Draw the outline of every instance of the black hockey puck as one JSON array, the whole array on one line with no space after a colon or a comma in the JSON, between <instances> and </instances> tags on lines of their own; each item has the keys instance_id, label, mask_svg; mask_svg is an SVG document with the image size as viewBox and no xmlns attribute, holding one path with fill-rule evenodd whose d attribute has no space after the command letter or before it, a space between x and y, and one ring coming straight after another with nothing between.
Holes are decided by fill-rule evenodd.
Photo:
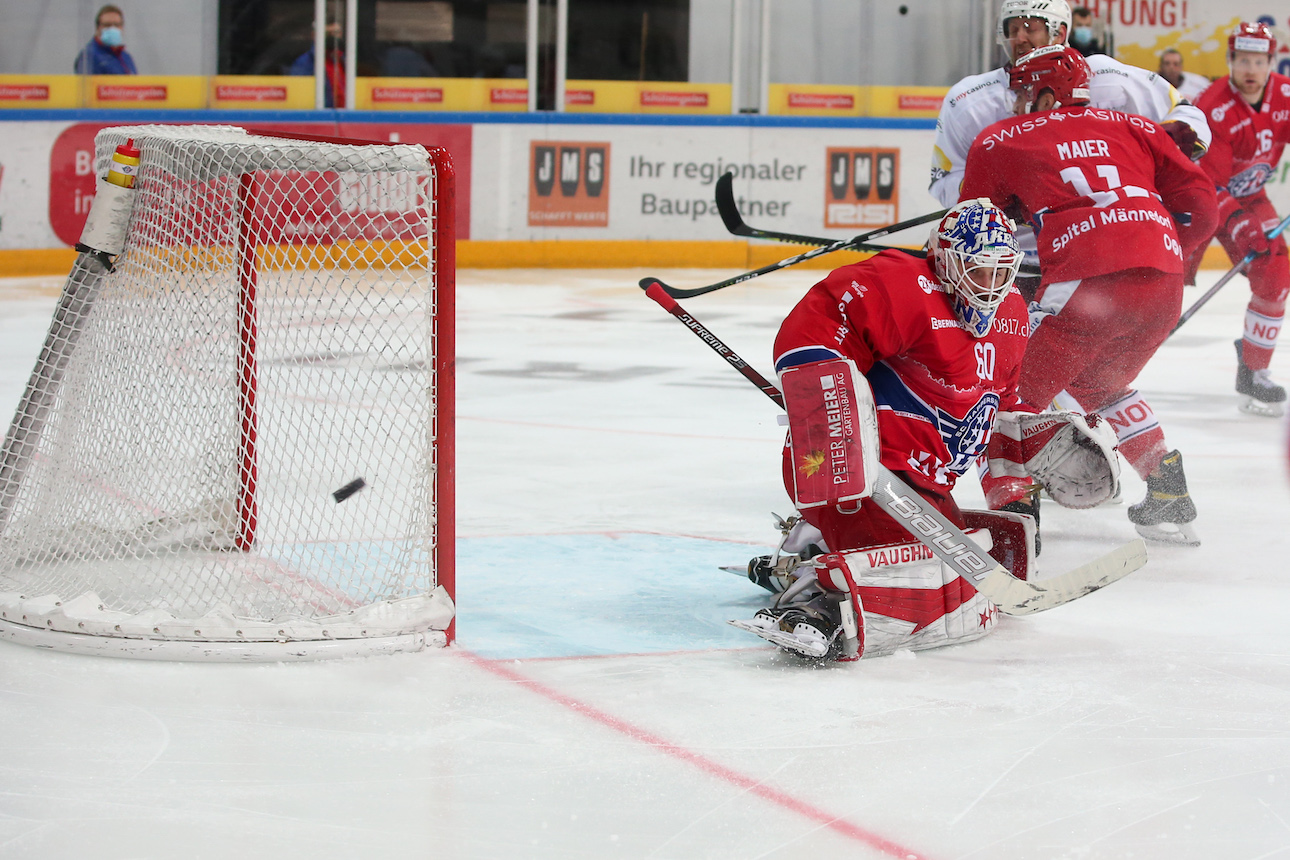
<instances>
[{"instance_id":1,"label":"black hockey puck","mask_svg":"<svg viewBox=\"0 0 1290 860\"><path fill-rule=\"evenodd\" d=\"M353 495L366 486L365 480L361 477L351 481L335 491L332 494L338 504Z\"/></svg>"}]
</instances>

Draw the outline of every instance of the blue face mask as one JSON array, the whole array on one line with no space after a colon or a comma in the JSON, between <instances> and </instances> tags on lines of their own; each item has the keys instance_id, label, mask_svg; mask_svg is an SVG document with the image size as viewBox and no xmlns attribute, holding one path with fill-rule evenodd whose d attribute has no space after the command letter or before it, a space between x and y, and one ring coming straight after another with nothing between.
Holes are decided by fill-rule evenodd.
<instances>
[{"instance_id":1,"label":"blue face mask","mask_svg":"<svg viewBox=\"0 0 1290 860\"><path fill-rule=\"evenodd\" d=\"M1093 28L1088 26L1077 26L1073 28L1073 33L1072 37L1075 42L1082 44L1090 44L1094 39Z\"/></svg>"},{"instance_id":2,"label":"blue face mask","mask_svg":"<svg viewBox=\"0 0 1290 860\"><path fill-rule=\"evenodd\" d=\"M111 47L118 47L122 46L124 42L122 28L109 26L103 29L98 36L99 41L106 46Z\"/></svg>"}]
</instances>

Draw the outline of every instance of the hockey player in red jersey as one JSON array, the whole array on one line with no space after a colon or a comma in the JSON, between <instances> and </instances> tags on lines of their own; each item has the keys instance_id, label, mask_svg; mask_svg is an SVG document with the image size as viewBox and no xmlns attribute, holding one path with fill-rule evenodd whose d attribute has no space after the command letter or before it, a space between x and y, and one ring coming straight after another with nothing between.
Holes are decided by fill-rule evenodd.
<instances>
[{"instance_id":1,"label":"hockey player in red jersey","mask_svg":"<svg viewBox=\"0 0 1290 860\"><path fill-rule=\"evenodd\" d=\"M1129 508L1129 517L1144 537L1195 544L1195 507L1187 490L1180 454L1169 449L1152 409L1130 384L1169 334L1181 311L1184 259L1208 239L1216 219L1213 185L1198 166L1184 156L1157 122L1088 105L1088 68L1083 58L1065 46L1051 46L1026 54L1013 68L1010 87L1018 93L1018 116L990 125L978 136L968 160L963 187L964 198L985 197L1036 229L1042 275L1041 286L1031 309L1032 333L1019 377L1019 396L1026 404L1046 405L1063 389L1085 409L1101 414L1116 429L1121 453L1148 484L1147 498ZM1023 499L1025 480L994 477L983 481L992 508Z\"/></svg>"},{"instance_id":2,"label":"hockey player in red jersey","mask_svg":"<svg viewBox=\"0 0 1290 860\"><path fill-rule=\"evenodd\" d=\"M987 200L962 202L947 213L932 234L926 258L893 250L836 270L809 291L781 324L774 348L791 429L783 463L785 485L802 514L785 525L786 539L775 556L752 560L748 578L781 595L774 605L748 622L732 622L796 654L816 658L850 659L902 649L928 648L982 636L994 627L997 609L941 564L871 499L841 504L841 495L805 501L801 484L822 467L824 452L802 450L801 418L789 378L796 373L818 392L838 379L860 377L876 408L875 433L865 450L879 450L881 462L961 528L977 528L996 559L1024 579L1033 554L1034 522L1026 515L991 512L961 512L950 495L955 483L986 450L1040 480L1060 503L1083 505L1110 497L1117 481L1113 433L1071 412L1041 416L1017 413L1016 383L1029 332L1027 310L1013 283L1022 258L1011 221ZM1008 427L997 450L990 445L996 423ZM823 550L820 564L803 563Z\"/></svg>"},{"instance_id":3,"label":"hockey player in red jersey","mask_svg":"<svg viewBox=\"0 0 1290 860\"><path fill-rule=\"evenodd\" d=\"M1236 341L1238 371L1236 381L1242 412L1276 416L1282 414L1287 391L1270 380L1268 369L1284 315L1287 294L1290 290L1290 259L1284 237L1268 240L1265 234L1280 221L1263 187L1273 174L1290 137L1290 78L1271 71L1277 41L1263 23L1242 23L1228 38L1230 76L1216 81L1199 98L1196 106L1205 111L1213 133L1213 145L1200 164L1218 187L1218 239L1234 264L1252 252L1255 256L1246 270L1252 293L1246 312L1243 337ZM1203 247L1198 250L1193 266L1198 266Z\"/></svg>"}]
</instances>

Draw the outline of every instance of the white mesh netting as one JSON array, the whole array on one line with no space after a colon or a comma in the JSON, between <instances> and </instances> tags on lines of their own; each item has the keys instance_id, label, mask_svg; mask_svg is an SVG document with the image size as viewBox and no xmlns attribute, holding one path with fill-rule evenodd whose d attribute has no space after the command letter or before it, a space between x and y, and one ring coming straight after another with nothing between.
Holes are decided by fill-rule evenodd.
<instances>
[{"instance_id":1,"label":"white mesh netting","mask_svg":"<svg viewBox=\"0 0 1290 860\"><path fill-rule=\"evenodd\" d=\"M325 143L258 136L233 128L152 126L103 130L96 139L96 173L104 175L115 147L131 137L142 154L126 245L109 273L96 255L81 253L0 460L0 619L12 636L39 630L73 644L102 636L149 653L165 642L201 643L201 654L218 658L221 650L239 659L307 652L301 644L398 640L410 648L441 641L454 613L438 542L451 539L451 490L440 480L450 467L451 402L435 403L451 348L451 318L440 319L435 308L451 307L452 273L436 271L435 239L451 211L439 211L441 170L422 146ZM332 493L358 477L367 486L339 503Z\"/></svg>"}]
</instances>

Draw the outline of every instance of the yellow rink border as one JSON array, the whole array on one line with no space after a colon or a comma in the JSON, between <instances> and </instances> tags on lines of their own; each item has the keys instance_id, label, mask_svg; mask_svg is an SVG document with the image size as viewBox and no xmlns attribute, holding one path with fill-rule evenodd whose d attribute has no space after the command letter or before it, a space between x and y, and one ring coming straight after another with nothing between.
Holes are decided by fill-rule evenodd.
<instances>
[{"instance_id":1,"label":"yellow rink border","mask_svg":"<svg viewBox=\"0 0 1290 860\"><path fill-rule=\"evenodd\" d=\"M462 268L710 268L740 271L758 268L807 249L803 246L728 241L488 241L468 240L457 243L457 267ZM72 248L51 249L0 249L0 277L63 276L69 271L77 253ZM829 269L868 256L851 252L840 252L803 263L802 268ZM1201 268L1226 270L1232 266L1220 247L1214 245L1207 249Z\"/></svg>"}]
</instances>

